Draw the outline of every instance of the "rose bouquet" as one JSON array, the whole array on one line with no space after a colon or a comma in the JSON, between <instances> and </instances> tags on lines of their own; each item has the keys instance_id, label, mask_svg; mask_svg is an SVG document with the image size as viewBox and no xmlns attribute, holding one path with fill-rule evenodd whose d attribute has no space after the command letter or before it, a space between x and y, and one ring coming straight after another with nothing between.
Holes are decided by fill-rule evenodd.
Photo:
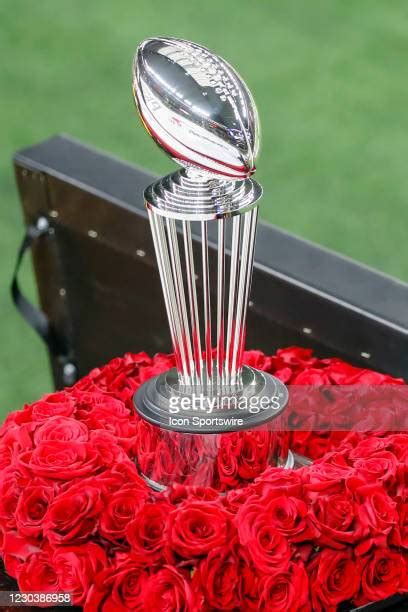
<instances>
[{"instance_id":1,"label":"rose bouquet","mask_svg":"<svg viewBox=\"0 0 408 612\"><path fill-rule=\"evenodd\" d=\"M135 391L144 380L173 366L173 357L164 355L150 356L129 354L93 371L71 388L51 394L9 415L0 431L0 551L8 574L16 578L21 591L71 592L75 603L86 611L155 610L336 610L342 602L363 604L408 591L408 434L395 432L369 433L337 431L302 431L290 433L289 447L315 460L313 465L294 470L270 467L261 452L257 432L225 435L225 453L220 453L214 486L201 488L177 483L160 492L153 491L140 476L136 465L161 455L163 470L168 470L166 462L178 460L158 447L152 430L136 414L131 400ZM318 359L307 349L289 348L268 356L254 350L246 353L246 363L275 374L286 383L301 385L399 384L403 381L346 364L338 359Z\"/></svg>"}]
</instances>

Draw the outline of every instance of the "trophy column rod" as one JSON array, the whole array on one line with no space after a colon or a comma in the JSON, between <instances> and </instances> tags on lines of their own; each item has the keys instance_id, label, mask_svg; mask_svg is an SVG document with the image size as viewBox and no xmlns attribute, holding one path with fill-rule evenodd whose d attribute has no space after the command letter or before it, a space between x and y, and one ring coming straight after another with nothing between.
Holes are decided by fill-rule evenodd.
<instances>
[{"instance_id":1,"label":"trophy column rod","mask_svg":"<svg viewBox=\"0 0 408 612\"><path fill-rule=\"evenodd\" d=\"M195 271L190 222L184 221L182 223L187 281L188 293L189 297L191 325L193 342L194 374L193 372L193 384L200 385L202 380L202 358L201 345L200 324L197 300L196 278Z\"/></svg>"},{"instance_id":2,"label":"trophy column rod","mask_svg":"<svg viewBox=\"0 0 408 612\"><path fill-rule=\"evenodd\" d=\"M213 366L212 353L211 311L210 277L209 272L208 247L208 230L206 221L201 221L201 228L202 250L203 289L204 313L205 356L206 371L208 386L212 387Z\"/></svg>"},{"instance_id":3,"label":"trophy column rod","mask_svg":"<svg viewBox=\"0 0 408 612\"><path fill-rule=\"evenodd\" d=\"M253 242L251 243L255 236L257 217L257 207L242 216L242 236L238 282L236 306L234 310L235 316L235 328L233 338L231 372L231 382L233 385L238 383L242 365L242 350L240 353L241 342L244 335L246 308L246 302L252 271Z\"/></svg>"},{"instance_id":4,"label":"trophy column rod","mask_svg":"<svg viewBox=\"0 0 408 612\"><path fill-rule=\"evenodd\" d=\"M225 222L223 218L218 221L218 241L217 264L217 379L219 384L223 384L224 380L224 308L225 262Z\"/></svg>"}]
</instances>

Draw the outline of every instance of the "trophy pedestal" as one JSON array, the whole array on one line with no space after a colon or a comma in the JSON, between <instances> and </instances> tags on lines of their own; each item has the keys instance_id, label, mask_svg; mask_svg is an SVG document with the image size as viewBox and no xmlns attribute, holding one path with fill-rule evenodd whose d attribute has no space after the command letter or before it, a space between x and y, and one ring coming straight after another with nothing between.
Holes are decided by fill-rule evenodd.
<instances>
[{"instance_id":1,"label":"trophy pedestal","mask_svg":"<svg viewBox=\"0 0 408 612\"><path fill-rule=\"evenodd\" d=\"M180 384L177 370L173 369L151 379L142 385L134 396L134 406L144 421L141 427L146 430L146 439L153 441L154 449L141 447L138 459L138 467L141 474L153 488L160 490L174 483L187 484L193 486L209 486L223 490L240 485L250 484L268 465L290 468L294 466L294 459L288 448L288 434L283 422L283 412L289 395L284 384L271 375L244 365L239 385L232 387L212 386L204 381L200 387L186 387Z\"/></svg>"}]
</instances>

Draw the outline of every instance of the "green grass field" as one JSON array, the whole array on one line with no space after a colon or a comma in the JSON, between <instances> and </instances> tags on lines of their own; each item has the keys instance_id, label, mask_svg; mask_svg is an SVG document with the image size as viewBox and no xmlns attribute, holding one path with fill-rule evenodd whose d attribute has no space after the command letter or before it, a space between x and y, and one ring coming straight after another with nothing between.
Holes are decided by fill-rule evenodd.
<instances>
[{"instance_id":1,"label":"green grass field","mask_svg":"<svg viewBox=\"0 0 408 612\"><path fill-rule=\"evenodd\" d=\"M408 82L406 72L408 52L408 5L401 0L388 3L377 0L316 0L312 2L269 0L246 1L232 0L198 2L183 0L115 0L60 1L2 0L0 7L0 174L1 216L0 301L1 327L0 416L51 389L46 354L37 338L20 319L11 306L8 289L15 254L23 229L10 159L15 150L62 131L162 174L173 167L143 132L133 108L130 90L130 63L138 41L151 35L171 35L192 39L210 47L230 61L246 79L258 103L263 129L263 145L257 177L268 194L262 217L282 227L408 281ZM29 265L23 280L34 293Z\"/></svg>"}]
</instances>

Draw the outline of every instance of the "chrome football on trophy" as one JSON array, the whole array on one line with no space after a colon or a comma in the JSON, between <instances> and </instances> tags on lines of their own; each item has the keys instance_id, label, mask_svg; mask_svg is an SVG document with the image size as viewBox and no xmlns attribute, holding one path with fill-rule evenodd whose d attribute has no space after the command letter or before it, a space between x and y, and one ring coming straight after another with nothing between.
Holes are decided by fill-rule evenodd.
<instances>
[{"instance_id":1,"label":"chrome football on trophy","mask_svg":"<svg viewBox=\"0 0 408 612\"><path fill-rule=\"evenodd\" d=\"M287 389L277 378L243 364L248 301L250 292L259 201L263 190L252 177L259 148L259 123L257 110L250 91L235 70L225 61L204 47L188 41L171 38L150 38L140 44L133 63L133 94L143 124L154 140L181 168L172 174L158 180L146 189L145 196L175 358L176 368L149 380L138 389L134 400L136 409L145 420L158 427L178 432L208 434L258 428L277 418L287 402ZM263 398L262 410L255 410L256 400ZM193 419L201 413L206 419ZM201 398L199 404L188 399ZM236 408L232 419L231 404Z\"/></svg>"}]
</instances>

